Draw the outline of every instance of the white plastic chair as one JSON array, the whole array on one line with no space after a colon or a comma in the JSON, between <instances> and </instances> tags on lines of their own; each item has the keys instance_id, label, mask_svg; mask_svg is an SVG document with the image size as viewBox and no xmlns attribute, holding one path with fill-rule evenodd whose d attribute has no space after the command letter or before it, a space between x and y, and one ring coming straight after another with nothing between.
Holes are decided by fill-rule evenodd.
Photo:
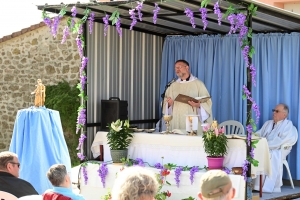
<instances>
[{"instance_id":1,"label":"white plastic chair","mask_svg":"<svg viewBox=\"0 0 300 200\"><path fill-rule=\"evenodd\" d=\"M6 200L17 200L18 198L12 194L7 192L1 191L0 192L0 199L3 200L1 199Z\"/></svg>"},{"instance_id":2,"label":"white plastic chair","mask_svg":"<svg viewBox=\"0 0 300 200\"><path fill-rule=\"evenodd\" d=\"M294 189L293 179L292 178L289 167L288 163L286 159L287 155L289 154L291 150L293 145L297 142L298 138L298 132L296 128L297 127L293 127L293 133L294 133L296 138L294 142L292 143L288 143L282 144L280 150L281 148L282 164L286 167L287 173L288 173L291 185L292 188Z\"/></svg>"},{"instance_id":3,"label":"white plastic chair","mask_svg":"<svg viewBox=\"0 0 300 200\"><path fill-rule=\"evenodd\" d=\"M243 126L240 122L233 120L227 120L229 121L225 121L220 124L219 123L219 127L223 127L224 125L225 131L225 135L230 134L245 135L245 131Z\"/></svg>"}]
</instances>

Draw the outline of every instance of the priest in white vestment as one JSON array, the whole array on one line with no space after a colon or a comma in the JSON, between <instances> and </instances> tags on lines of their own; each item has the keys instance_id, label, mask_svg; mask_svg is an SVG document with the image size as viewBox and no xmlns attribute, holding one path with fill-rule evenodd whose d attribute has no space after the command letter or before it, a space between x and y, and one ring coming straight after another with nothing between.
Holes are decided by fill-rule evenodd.
<instances>
[{"instance_id":1,"label":"priest in white vestment","mask_svg":"<svg viewBox=\"0 0 300 200\"><path fill-rule=\"evenodd\" d=\"M205 122L210 123L212 122L212 103L211 99L210 99L204 103L189 101L188 104L179 102L173 100L180 94L186 95L194 98L197 97L211 97L204 84L204 83L191 74L189 64L186 60L178 60L175 64L175 69L178 79L166 90L163 107L165 107L168 103L168 114L174 116L170 123L170 130L179 129L183 132L186 132L186 115L198 115L198 128L197 133L200 134L202 133L202 129L201 124ZM163 109L164 112L167 109Z\"/></svg>"},{"instance_id":2,"label":"priest in white vestment","mask_svg":"<svg viewBox=\"0 0 300 200\"><path fill-rule=\"evenodd\" d=\"M294 143L296 139L296 134L298 134L296 128L294 128L292 121L288 120L287 118L289 110L287 105L283 104L278 104L274 110L273 108L273 120L269 120L265 122L261 129L256 132L259 136L264 137L267 139L269 147L271 163L272 168L272 172L270 176L263 176L263 184L262 191L270 193L275 192L281 192L282 181L283 165L281 160L283 156L287 156L290 152L291 148L287 149L284 155L281 155L281 151L280 148L282 144L287 143ZM259 176L256 177L254 189L259 191Z\"/></svg>"}]
</instances>

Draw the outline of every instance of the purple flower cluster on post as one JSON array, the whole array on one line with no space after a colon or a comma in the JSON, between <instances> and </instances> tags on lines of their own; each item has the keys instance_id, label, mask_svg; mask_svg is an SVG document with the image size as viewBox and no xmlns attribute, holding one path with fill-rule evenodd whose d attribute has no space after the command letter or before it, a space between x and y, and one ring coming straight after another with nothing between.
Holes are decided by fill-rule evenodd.
<instances>
[{"instance_id":1,"label":"purple flower cluster on post","mask_svg":"<svg viewBox=\"0 0 300 200\"><path fill-rule=\"evenodd\" d=\"M236 33L235 32L235 23L236 15L234 14L229 14L227 18L227 19L231 25L230 28L230 30L228 34Z\"/></svg>"},{"instance_id":2,"label":"purple flower cluster on post","mask_svg":"<svg viewBox=\"0 0 300 200\"><path fill-rule=\"evenodd\" d=\"M250 66L250 72L252 79L252 83L256 88L256 78L255 80L256 76L256 69L252 63Z\"/></svg>"},{"instance_id":3,"label":"purple flower cluster on post","mask_svg":"<svg viewBox=\"0 0 300 200\"><path fill-rule=\"evenodd\" d=\"M88 59L87 57L82 57L82 63L81 61L82 64L80 70L80 76L83 76L84 75L84 71L87 65Z\"/></svg>"},{"instance_id":4,"label":"purple flower cluster on post","mask_svg":"<svg viewBox=\"0 0 300 200\"><path fill-rule=\"evenodd\" d=\"M192 185L194 181L194 174L199 171L199 170L198 166L195 166L191 168L190 171L190 179Z\"/></svg>"},{"instance_id":5,"label":"purple flower cluster on post","mask_svg":"<svg viewBox=\"0 0 300 200\"><path fill-rule=\"evenodd\" d=\"M135 9L130 9L132 10L129 10L130 17L132 20L130 27L130 30L134 29L133 28L133 26L135 26L137 22L137 19L135 15Z\"/></svg>"},{"instance_id":6,"label":"purple flower cluster on post","mask_svg":"<svg viewBox=\"0 0 300 200\"><path fill-rule=\"evenodd\" d=\"M247 45L245 46L244 47L242 51L243 57L245 61L247 68L249 65L249 56L248 58L249 50L249 46Z\"/></svg>"},{"instance_id":7,"label":"purple flower cluster on post","mask_svg":"<svg viewBox=\"0 0 300 200\"><path fill-rule=\"evenodd\" d=\"M248 160L244 160L243 167L243 174L242 174L244 177L245 182L247 180L247 176L248 166L250 163Z\"/></svg>"},{"instance_id":8,"label":"purple flower cluster on post","mask_svg":"<svg viewBox=\"0 0 300 200\"><path fill-rule=\"evenodd\" d=\"M77 122L77 126L76 133L78 133L78 132L82 126L84 126L86 123L86 110L85 108L81 108L78 114Z\"/></svg>"},{"instance_id":9,"label":"purple flower cluster on post","mask_svg":"<svg viewBox=\"0 0 300 200\"><path fill-rule=\"evenodd\" d=\"M248 124L246 127L246 129L249 134L246 135L248 135L247 138L247 145L250 146L251 144L251 137L253 129L251 124Z\"/></svg>"},{"instance_id":10,"label":"purple flower cluster on post","mask_svg":"<svg viewBox=\"0 0 300 200\"><path fill-rule=\"evenodd\" d=\"M105 180L108 173L107 163L106 165L106 163L102 163L99 167L98 171L97 169L98 174L101 179L101 183L102 181L103 188L105 188Z\"/></svg>"},{"instance_id":11,"label":"purple flower cluster on post","mask_svg":"<svg viewBox=\"0 0 300 200\"><path fill-rule=\"evenodd\" d=\"M51 28L52 24L51 23L51 19L47 17L45 17L44 20L43 20L46 25L50 28Z\"/></svg>"},{"instance_id":12,"label":"purple flower cluster on post","mask_svg":"<svg viewBox=\"0 0 300 200\"><path fill-rule=\"evenodd\" d=\"M91 12L89 18L88 17L89 23L89 33L92 34L94 20L95 14L94 12Z\"/></svg>"},{"instance_id":13,"label":"purple flower cluster on post","mask_svg":"<svg viewBox=\"0 0 300 200\"><path fill-rule=\"evenodd\" d=\"M84 181L85 185L87 185L88 177L86 166L82 166L82 172L84 177Z\"/></svg>"},{"instance_id":14,"label":"purple flower cluster on post","mask_svg":"<svg viewBox=\"0 0 300 200\"><path fill-rule=\"evenodd\" d=\"M153 4L155 5L155 9L153 11L154 15L153 13L153 23L156 24L157 20L157 15L160 9L160 8L157 3Z\"/></svg>"},{"instance_id":15,"label":"purple flower cluster on post","mask_svg":"<svg viewBox=\"0 0 300 200\"><path fill-rule=\"evenodd\" d=\"M78 35L76 39L77 46L79 51L79 54L82 59L83 56L83 48L81 39L79 35Z\"/></svg>"},{"instance_id":16,"label":"purple flower cluster on post","mask_svg":"<svg viewBox=\"0 0 300 200\"><path fill-rule=\"evenodd\" d=\"M81 35L83 32L83 24L80 24L79 27L78 31L78 35Z\"/></svg>"},{"instance_id":17,"label":"purple flower cluster on post","mask_svg":"<svg viewBox=\"0 0 300 200\"><path fill-rule=\"evenodd\" d=\"M203 29L204 30L205 30L208 24L208 22L206 18L207 18L207 9L205 8L200 8L199 11L201 12L201 16L203 24L204 24Z\"/></svg>"},{"instance_id":18,"label":"purple flower cluster on post","mask_svg":"<svg viewBox=\"0 0 300 200\"><path fill-rule=\"evenodd\" d=\"M143 7L143 2L137 2L138 5L137 5L135 9L138 11L138 16L140 21L142 21L142 17L143 13L142 15L141 11Z\"/></svg>"},{"instance_id":19,"label":"purple flower cluster on post","mask_svg":"<svg viewBox=\"0 0 300 200\"><path fill-rule=\"evenodd\" d=\"M65 42L67 38L68 35L69 37L69 27L67 26L66 25L63 31L63 37L61 43L61 44L65 43Z\"/></svg>"},{"instance_id":20,"label":"purple flower cluster on post","mask_svg":"<svg viewBox=\"0 0 300 200\"><path fill-rule=\"evenodd\" d=\"M218 18L218 25L221 25L222 15L222 14L219 7L218 1L217 1L214 6L214 13L217 14Z\"/></svg>"},{"instance_id":21,"label":"purple flower cluster on post","mask_svg":"<svg viewBox=\"0 0 300 200\"><path fill-rule=\"evenodd\" d=\"M109 23L109 15L106 14L105 17L102 18L104 23L104 36L107 36L107 32Z\"/></svg>"},{"instance_id":22,"label":"purple flower cluster on post","mask_svg":"<svg viewBox=\"0 0 300 200\"><path fill-rule=\"evenodd\" d=\"M76 150L80 150L82 146L84 141L86 138L87 137L83 134L81 134L79 139L79 143L77 148L76 149Z\"/></svg>"},{"instance_id":23,"label":"purple flower cluster on post","mask_svg":"<svg viewBox=\"0 0 300 200\"><path fill-rule=\"evenodd\" d=\"M118 33L121 38L122 36L122 29L120 28L121 24L121 20L122 19L118 18L116 24L116 28Z\"/></svg>"},{"instance_id":24,"label":"purple flower cluster on post","mask_svg":"<svg viewBox=\"0 0 300 200\"><path fill-rule=\"evenodd\" d=\"M186 14L186 16L190 18L190 23L191 23L193 28L195 28L196 27L194 18L193 11L188 8L185 8L184 14L185 12Z\"/></svg>"},{"instance_id":25,"label":"purple flower cluster on post","mask_svg":"<svg viewBox=\"0 0 300 200\"><path fill-rule=\"evenodd\" d=\"M182 171L183 171L183 168L179 166L179 167L176 168L174 174L175 172L175 179L177 187L179 187L180 180L179 177L180 176Z\"/></svg>"}]
</instances>

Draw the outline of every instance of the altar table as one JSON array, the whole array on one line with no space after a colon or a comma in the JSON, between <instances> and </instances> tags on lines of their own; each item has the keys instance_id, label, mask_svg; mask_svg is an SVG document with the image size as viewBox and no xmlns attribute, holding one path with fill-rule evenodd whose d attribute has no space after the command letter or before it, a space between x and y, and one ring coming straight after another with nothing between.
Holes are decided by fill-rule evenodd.
<instances>
[{"instance_id":1,"label":"altar table","mask_svg":"<svg viewBox=\"0 0 300 200\"><path fill-rule=\"evenodd\" d=\"M155 133L134 133L134 136L128 150L128 156L133 159L140 158L145 162L149 163L152 166L157 163L172 163L178 166L198 166L202 168L207 165L207 156L204 150L202 137L198 136L174 135L175 134L166 135ZM228 139L228 152L224 160L223 166L224 166L230 169L233 167L242 167L246 156L246 144L244 139ZM259 161L259 166L255 168L252 164L251 170L252 169L251 173L253 177L260 174L269 175L271 174L271 165L268 144L265 138L261 138L257 144L254 153L255 154L254 158ZM99 146L103 144L104 158L104 162L111 161L110 149L107 143L106 132L97 132L93 143L91 149L95 158L100 155L100 150Z\"/></svg>"},{"instance_id":2,"label":"altar table","mask_svg":"<svg viewBox=\"0 0 300 200\"><path fill-rule=\"evenodd\" d=\"M81 171L80 187L81 193L85 198L87 200L95 200L102 199L100 198L108 193L108 189L112 189L115 179L118 173L123 173L119 171L122 167L121 164L108 164L108 174L105 181L105 189L103 186L100 178L97 171L100 165L96 164L88 163L86 168L87 170L88 180L86 185ZM195 183L191 184L189 171L183 171L179 177L180 182L178 187L176 186L175 175L173 169L165 179L172 185L164 185L161 191L165 191L169 190L171 193L171 197L167 200L178 200L186 198L190 196L196 199L198 199L197 195L200 190L200 182L201 176L207 171L200 171L194 174L194 182ZM243 200L245 191L245 183L243 179L243 176L230 174L229 176L232 182L232 185L236 190L235 200ZM147 167L147 169L151 170L158 174L161 172L158 169Z\"/></svg>"}]
</instances>

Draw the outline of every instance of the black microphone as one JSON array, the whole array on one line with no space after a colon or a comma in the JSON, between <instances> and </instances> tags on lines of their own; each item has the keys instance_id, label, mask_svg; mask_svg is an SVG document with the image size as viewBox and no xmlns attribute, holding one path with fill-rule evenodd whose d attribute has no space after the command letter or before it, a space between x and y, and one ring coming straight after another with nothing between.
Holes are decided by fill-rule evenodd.
<instances>
[{"instance_id":1,"label":"black microphone","mask_svg":"<svg viewBox=\"0 0 300 200\"><path fill-rule=\"evenodd\" d=\"M172 83L176 82L177 79L175 78L173 78L167 85L166 87L169 87Z\"/></svg>"}]
</instances>

